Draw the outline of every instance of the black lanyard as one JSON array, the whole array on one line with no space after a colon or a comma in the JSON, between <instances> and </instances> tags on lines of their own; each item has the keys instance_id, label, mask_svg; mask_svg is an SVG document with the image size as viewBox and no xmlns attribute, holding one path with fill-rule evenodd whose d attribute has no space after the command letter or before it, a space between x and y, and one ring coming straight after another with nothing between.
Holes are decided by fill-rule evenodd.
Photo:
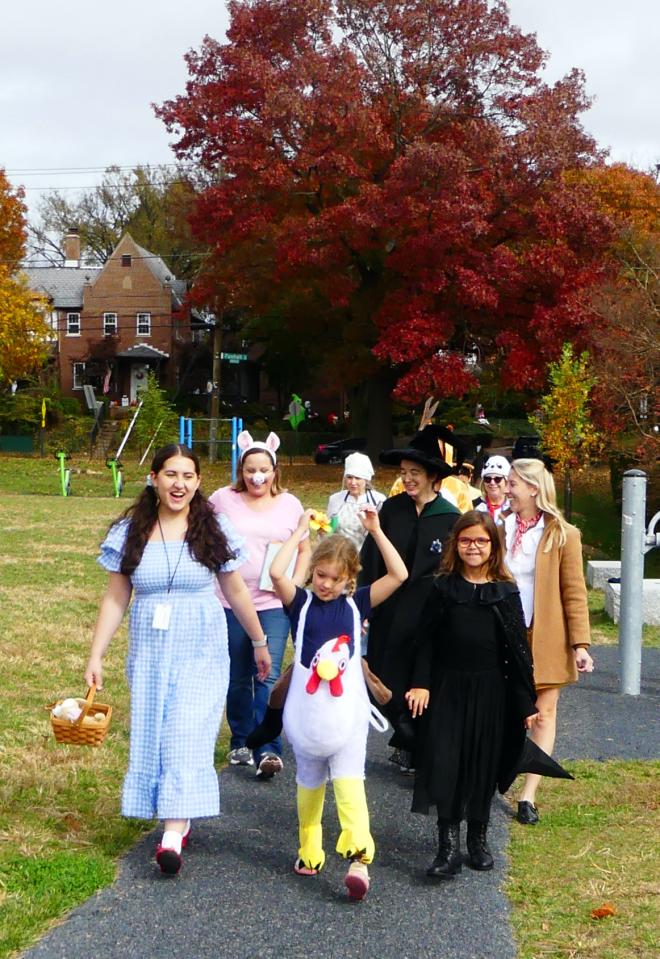
<instances>
[{"instance_id":1,"label":"black lanyard","mask_svg":"<svg viewBox=\"0 0 660 959\"><path fill-rule=\"evenodd\" d=\"M168 596L171 591L174 579L179 566L186 543L186 538L182 542L181 549L174 570L170 576L170 566L167 546L160 521L158 516L157 520L164 548L168 574L168 585L167 590Z\"/></svg>"}]
</instances>

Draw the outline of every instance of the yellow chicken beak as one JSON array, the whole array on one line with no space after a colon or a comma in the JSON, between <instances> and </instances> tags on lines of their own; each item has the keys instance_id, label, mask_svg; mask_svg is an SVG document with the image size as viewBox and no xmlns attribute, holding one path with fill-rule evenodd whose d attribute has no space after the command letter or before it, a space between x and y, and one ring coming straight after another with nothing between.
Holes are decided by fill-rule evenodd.
<instances>
[{"instance_id":1,"label":"yellow chicken beak","mask_svg":"<svg viewBox=\"0 0 660 959\"><path fill-rule=\"evenodd\" d=\"M325 659L327 660L321 660L316 667L317 673L322 680L330 681L336 677L339 671L337 665L331 660Z\"/></svg>"}]
</instances>

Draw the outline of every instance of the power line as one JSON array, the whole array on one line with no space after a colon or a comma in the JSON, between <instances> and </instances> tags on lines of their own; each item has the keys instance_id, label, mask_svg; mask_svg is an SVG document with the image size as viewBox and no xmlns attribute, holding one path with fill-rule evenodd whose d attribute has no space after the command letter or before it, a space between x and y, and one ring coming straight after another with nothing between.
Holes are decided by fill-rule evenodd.
<instances>
[{"instance_id":1,"label":"power line","mask_svg":"<svg viewBox=\"0 0 660 959\"><path fill-rule=\"evenodd\" d=\"M18 268L24 271L31 270L78 270L81 274L88 270L93 271L102 271L112 260L111 256L103 264L88 264L78 267L66 267L61 263L50 263L37 265L26 260L0 259L0 265L8 266L14 269ZM209 251L183 251L181 252L169 252L161 254L138 255L130 254L132 261L145 260L151 260L182 259L200 260L208 258L213 254ZM173 281L178 278L176 276L172 276ZM119 256L114 261L119 263ZM34 254L39 255L38 248ZM65 260L63 252L61 260Z\"/></svg>"},{"instance_id":2,"label":"power line","mask_svg":"<svg viewBox=\"0 0 660 959\"><path fill-rule=\"evenodd\" d=\"M68 191L104 189L103 183L96 183L98 184L57 186L52 185L46 186L23 186L21 187L24 192L40 192L55 191L59 192ZM161 181L150 179L147 185L154 186L163 186L186 181L180 180L161 180Z\"/></svg>"},{"instance_id":3,"label":"power line","mask_svg":"<svg viewBox=\"0 0 660 959\"><path fill-rule=\"evenodd\" d=\"M63 175L100 172L105 173L121 172L163 168L180 168L186 165L172 162L173 163L139 163L132 165L117 165L112 163L102 166L98 165L54 167L18 168L11 170L4 169L5 176L25 175L36 176L52 173Z\"/></svg>"}]
</instances>

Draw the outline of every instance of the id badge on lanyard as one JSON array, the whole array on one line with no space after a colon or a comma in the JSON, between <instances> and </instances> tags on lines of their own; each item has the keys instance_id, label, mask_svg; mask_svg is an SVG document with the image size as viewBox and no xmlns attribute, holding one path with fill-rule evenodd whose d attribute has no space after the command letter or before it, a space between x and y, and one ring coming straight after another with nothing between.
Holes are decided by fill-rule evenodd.
<instances>
[{"instance_id":1,"label":"id badge on lanyard","mask_svg":"<svg viewBox=\"0 0 660 959\"><path fill-rule=\"evenodd\" d=\"M172 606L170 601L156 603L152 621L152 628L156 630L167 631L170 625ZM173 572L170 574L170 565L167 547L159 517L158 523L164 548L168 574L168 586L167 588L168 598L171 591L175 576L179 566L186 543L184 538L176 565Z\"/></svg>"},{"instance_id":2,"label":"id badge on lanyard","mask_svg":"<svg viewBox=\"0 0 660 959\"><path fill-rule=\"evenodd\" d=\"M166 602L161 602L156 604L152 622L152 628L157 630L166 631L169 629L171 614L171 604Z\"/></svg>"}]
</instances>

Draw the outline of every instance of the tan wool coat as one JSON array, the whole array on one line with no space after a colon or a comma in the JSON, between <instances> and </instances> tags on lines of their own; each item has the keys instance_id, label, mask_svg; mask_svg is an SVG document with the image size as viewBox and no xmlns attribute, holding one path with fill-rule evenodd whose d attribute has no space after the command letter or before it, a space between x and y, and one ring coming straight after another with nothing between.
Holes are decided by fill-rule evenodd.
<instances>
[{"instance_id":1,"label":"tan wool coat","mask_svg":"<svg viewBox=\"0 0 660 959\"><path fill-rule=\"evenodd\" d=\"M576 646L589 647L590 633L586 586L584 581L581 536L578 528L568 525L567 540L563 547L553 546L549 552L543 552L549 537L557 523L546 514L546 525L537 549L534 585L534 609L530 641L534 664L534 678L536 686L572 683L576 681L578 675L573 651Z\"/></svg>"}]
</instances>

